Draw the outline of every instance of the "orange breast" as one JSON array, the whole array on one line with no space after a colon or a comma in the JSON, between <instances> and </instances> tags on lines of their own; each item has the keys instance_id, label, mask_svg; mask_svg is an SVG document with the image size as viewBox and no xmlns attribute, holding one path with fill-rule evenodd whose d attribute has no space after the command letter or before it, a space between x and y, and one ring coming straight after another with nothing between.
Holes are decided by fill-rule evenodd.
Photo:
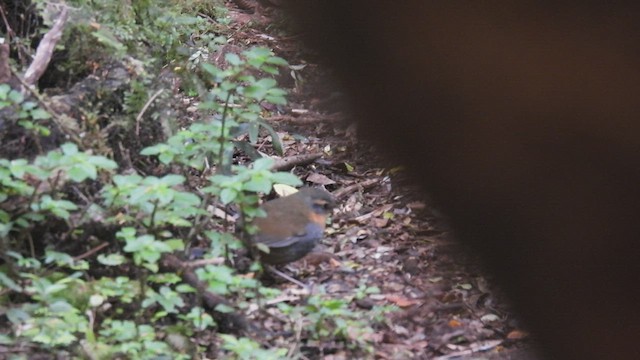
<instances>
[{"instance_id":1,"label":"orange breast","mask_svg":"<svg viewBox=\"0 0 640 360\"><path fill-rule=\"evenodd\" d=\"M324 229L326 222L327 215L318 214L311 212L309 215L309 220L312 222L322 226Z\"/></svg>"}]
</instances>

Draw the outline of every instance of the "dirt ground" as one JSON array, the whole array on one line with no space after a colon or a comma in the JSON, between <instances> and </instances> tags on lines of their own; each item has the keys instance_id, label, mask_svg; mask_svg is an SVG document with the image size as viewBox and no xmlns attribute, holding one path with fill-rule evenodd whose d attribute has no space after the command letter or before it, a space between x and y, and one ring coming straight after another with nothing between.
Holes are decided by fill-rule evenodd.
<instances>
[{"instance_id":1,"label":"dirt ground","mask_svg":"<svg viewBox=\"0 0 640 360\"><path fill-rule=\"evenodd\" d=\"M356 141L357 129L348 125L349 113L345 97L331 77L331 72L316 61L312 52L305 50L297 34L287 34L278 29L278 11L259 9L253 14L231 7L230 12L237 30L233 40L236 44L268 46L292 65L298 81L294 81L290 74L283 74L280 84L290 91L290 104L269 120L283 136L287 155L323 152L323 157L311 166L296 172L311 185L324 186L338 198L340 206L334 213L333 222L323 243L324 249L288 267L288 271L309 284L322 284L338 297L360 286L378 287L381 292L357 303L358 307L369 308L374 304L393 304L401 309L387 320L376 335L375 357L379 359L532 359L529 335L510 310L503 298L471 254L467 254L452 241L454 236L442 215L404 177L403 171L376 154L388 151L383 144L371 145ZM350 356L339 349L331 350L332 344L317 344L317 358L343 359ZM283 283L278 286L294 292L295 285ZM313 349L306 349L305 353L314 354Z\"/></svg>"}]
</instances>

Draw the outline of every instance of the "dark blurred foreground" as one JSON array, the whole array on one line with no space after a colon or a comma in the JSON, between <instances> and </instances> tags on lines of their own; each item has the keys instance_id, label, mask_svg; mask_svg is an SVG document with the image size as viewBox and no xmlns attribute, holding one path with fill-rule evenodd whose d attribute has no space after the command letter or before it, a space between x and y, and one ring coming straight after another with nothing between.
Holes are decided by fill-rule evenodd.
<instances>
[{"instance_id":1,"label":"dark blurred foreground","mask_svg":"<svg viewBox=\"0 0 640 360\"><path fill-rule=\"evenodd\" d=\"M350 92L361 134L377 142L380 149L406 164L423 187L452 219L461 240L482 256L541 343L543 353L553 359L640 359L637 337L640 332L639 258L640 210L640 44L639 6L634 3L610 4L554 2L502 2L490 7L475 3L412 1L294 1L290 5L311 46L318 50L335 69Z\"/></svg>"}]
</instances>

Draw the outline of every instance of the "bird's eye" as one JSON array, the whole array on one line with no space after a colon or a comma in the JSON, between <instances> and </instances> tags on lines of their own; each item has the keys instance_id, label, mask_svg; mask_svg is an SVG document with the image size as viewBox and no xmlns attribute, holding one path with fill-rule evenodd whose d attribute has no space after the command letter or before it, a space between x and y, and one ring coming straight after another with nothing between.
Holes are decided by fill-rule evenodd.
<instances>
[{"instance_id":1,"label":"bird's eye","mask_svg":"<svg viewBox=\"0 0 640 360\"><path fill-rule=\"evenodd\" d=\"M324 212L328 212L332 209L331 204L330 204L326 201L321 199L318 199L313 201L313 207L315 212L320 213Z\"/></svg>"}]
</instances>

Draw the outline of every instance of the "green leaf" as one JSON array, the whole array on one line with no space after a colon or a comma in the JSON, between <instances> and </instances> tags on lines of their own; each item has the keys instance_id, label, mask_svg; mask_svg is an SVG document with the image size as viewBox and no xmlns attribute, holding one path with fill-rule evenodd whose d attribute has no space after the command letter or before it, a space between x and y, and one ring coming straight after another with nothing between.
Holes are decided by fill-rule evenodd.
<instances>
[{"instance_id":1,"label":"green leaf","mask_svg":"<svg viewBox=\"0 0 640 360\"><path fill-rule=\"evenodd\" d=\"M25 120L20 120L18 123L19 125L28 130L32 130L35 128L35 124L31 121ZM23 118L27 116L21 116L23 114L20 114L20 117Z\"/></svg>"},{"instance_id":2,"label":"green leaf","mask_svg":"<svg viewBox=\"0 0 640 360\"><path fill-rule=\"evenodd\" d=\"M272 144L277 154L281 155L284 153L283 146L283 145L279 136L275 130L269 124L262 120L258 120L258 124L267 130L272 139Z\"/></svg>"},{"instance_id":3,"label":"green leaf","mask_svg":"<svg viewBox=\"0 0 640 360\"><path fill-rule=\"evenodd\" d=\"M177 192L174 197L174 201L177 205L182 206L191 206L196 207L200 205L201 199L197 195L190 192Z\"/></svg>"},{"instance_id":4,"label":"green leaf","mask_svg":"<svg viewBox=\"0 0 640 360\"><path fill-rule=\"evenodd\" d=\"M271 191L272 183L270 179L266 177L261 174L257 174L248 182L244 186L245 189L254 192L268 193Z\"/></svg>"},{"instance_id":5,"label":"green leaf","mask_svg":"<svg viewBox=\"0 0 640 360\"><path fill-rule=\"evenodd\" d=\"M236 66L240 65L243 63L241 59L237 54L233 53L229 53L225 54L225 60L230 64Z\"/></svg>"},{"instance_id":6,"label":"green leaf","mask_svg":"<svg viewBox=\"0 0 640 360\"><path fill-rule=\"evenodd\" d=\"M259 131L259 126L257 122L250 122L248 130L249 140L252 144L256 144L258 139Z\"/></svg>"},{"instance_id":7,"label":"green leaf","mask_svg":"<svg viewBox=\"0 0 640 360\"><path fill-rule=\"evenodd\" d=\"M12 102L16 104L19 104L23 102L24 101L24 97L20 92L13 90L11 90L8 95L8 99Z\"/></svg>"},{"instance_id":8,"label":"green leaf","mask_svg":"<svg viewBox=\"0 0 640 360\"><path fill-rule=\"evenodd\" d=\"M21 106L22 109L25 110L31 110L36 108L37 107L37 103L33 101L25 101Z\"/></svg>"},{"instance_id":9,"label":"green leaf","mask_svg":"<svg viewBox=\"0 0 640 360\"><path fill-rule=\"evenodd\" d=\"M266 95L264 99L268 102L275 105L286 105L287 103L287 101L285 97L283 96L278 96Z\"/></svg>"},{"instance_id":10,"label":"green leaf","mask_svg":"<svg viewBox=\"0 0 640 360\"><path fill-rule=\"evenodd\" d=\"M217 67L209 63L202 63L201 66L203 69L211 75L215 77L217 77L220 73L221 71L222 70Z\"/></svg>"},{"instance_id":11,"label":"green leaf","mask_svg":"<svg viewBox=\"0 0 640 360\"><path fill-rule=\"evenodd\" d=\"M272 88L277 85L277 83L275 79L269 78L263 78L259 80L258 80L256 84L257 85L263 88L268 89Z\"/></svg>"},{"instance_id":12,"label":"green leaf","mask_svg":"<svg viewBox=\"0 0 640 360\"><path fill-rule=\"evenodd\" d=\"M253 170L256 171L270 170L274 164L274 160L266 157L256 160L253 165Z\"/></svg>"},{"instance_id":13,"label":"green leaf","mask_svg":"<svg viewBox=\"0 0 640 360\"><path fill-rule=\"evenodd\" d=\"M165 241L165 244L173 251L182 251L185 249L185 245L183 240L179 239L171 239L173 240L169 240Z\"/></svg>"},{"instance_id":14,"label":"green leaf","mask_svg":"<svg viewBox=\"0 0 640 360\"><path fill-rule=\"evenodd\" d=\"M280 57L274 56L270 56L266 61L267 63L279 66L287 66L289 65L287 61L284 59Z\"/></svg>"},{"instance_id":15,"label":"green leaf","mask_svg":"<svg viewBox=\"0 0 640 360\"><path fill-rule=\"evenodd\" d=\"M243 95L257 100L260 101L265 97L267 93L267 89L265 89L259 86L253 85L244 88L242 93Z\"/></svg>"},{"instance_id":16,"label":"green leaf","mask_svg":"<svg viewBox=\"0 0 640 360\"><path fill-rule=\"evenodd\" d=\"M68 266L73 264L74 260L69 254L50 250L45 250L45 257L44 264L50 264L54 263L58 266Z\"/></svg>"},{"instance_id":17,"label":"green leaf","mask_svg":"<svg viewBox=\"0 0 640 360\"><path fill-rule=\"evenodd\" d=\"M228 188L224 188L220 193L220 200L224 205L228 204L232 202L237 198L238 192L234 189Z\"/></svg>"},{"instance_id":18,"label":"green leaf","mask_svg":"<svg viewBox=\"0 0 640 360\"><path fill-rule=\"evenodd\" d=\"M0 272L0 283L1 285L11 289L16 292L22 292L22 288L12 279L7 276L4 272Z\"/></svg>"},{"instance_id":19,"label":"green leaf","mask_svg":"<svg viewBox=\"0 0 640 360\"><path fill-rule=\"evenodd\" d=\"M17 178L21 178L25 175L24 174L30 167L26 159L17 159L11 161L9 167L10 170L12 175Z\"/></svg>"},{"instance_id":20,"label":"green leaf","mask_svg":"<svg viewBox=\"0 0 640 360\"><path fill-rule=\"evenodd\" d=\"M88 178L94 180L97 178L97 169L92 163L86 162L80 162L73 166L69 169L68 174L71 179L76 182L82 182Z\"/></svg>"},{"instance_id":21,"label":"green leaf","mask_svg":"<svg viewBox=\"0 0 640 360\"><path fill-rule=\"evenodd\" d=\"M4 238L8 236L8 234L12 231L14 223L12 222L6 221L4 219L0 220L0 238ZM4 214L5 214L9 215L5 212L0 210L0 217L5 218Z\"/></svg>"},{"instance_id":22,"label":"green leaf","mask_svg":"<svg viewBox=\"0 0 640 360\"><path fill-rule=\"evenodd\" d=\"M285 184L285 185L298 186L302 185L302 181L295 175L287 172L275 172L277 173L272 173L271 178L271 179L274 183Z\"/></svg>"},{"instance_id":23,"label":"green leaf","mask_svg":"<svg viewBox=\"0 0 640 360\"><path fill-rule=\"evenodd\" d=\"M2 83L1 85L0 83L0 100L6 100L9 92L11 91L11 87L7 84L6 83Z\"/></svg>"},{"instance_id":24,"label":"green leaf","mask_svg":"<svg viewBox=\"0 0 640 360\"><path fill-rule=\"evenodd\" d=\"M118 188L126 188L135 186L142 182L143 178L139 175L137 174L134 174L130 175L116 175L112 178L114 182Z\"/></svg>"},{"instance_id":25,"label":"green leaf","mask_svg":"<svg viewBox=\"0 0 640 360\"><path fill-rule=\"evenodd\" d=\"M49 113L42 109L38 108L31 111L30 116L35 120L41 120L48 119L52 116Z\"/></svg>"},{"instance_id":26,"label":"green leaf","mask_svg":"<svg viewBox=\"0 0 640 360\"><path fill-rule=\"evenodd\" d=\"M127 227L123 228L119 231L116 234L117 237L124 240L128 240L133 239L133 238L136 234L136 229L132 227Z\"/></svg>"},{"instance_id":27,"label":"green leaf","mask_svg":"<svg viewBox=\"0 0 640 360\"><path fill-rule=\"evenodd\" d=\"M264 64L261 66L261 70L269 74L273 75L277 75L279 74L279 70L277 67L269 65Z\"/></svg>"},{"instance_id":28,"label":"green leaf","mask_svg":"<svg viewBox=\"0 0 640 360\"><path fill-rule=\"evenodd\" d=\"M153 243L154 239L153 235L143 235L133 239L126 239L126 244L123 250L131 253L141 251L148 247Z\"/></svg>"},{"instance_id":29,"label":"green leaf","mask_svg":"<svg viewBox=\"0 0 640 360\"><path fill-rule=\"evenodd\" d=\"M344 165L348 173L349 172L353 172L355 169L355 167L350 164L345 162Z\"/></svg>"},{"instance_id":30,"label":"green leaf","mask_svg":"<svg viewBox=\"0 0 640 360\"><path fill-rule=\"evenodd\" d=\"M94 308L99 306L103 304L106 300L106 298L100 295L96 294L93 295L92 294L89 300L89 306L94 307Z\"/></svg>"},{"instance_id":31,"label":"green leaf","mask_svg":"<svg viewBox=\"0 0 640 360\"><path fill-rule=\"evenodd\" d=\"M182 184L185 180L185 177L181 175L170 174L161 178L162 183L163 183L169 186L173 186Z\"/></svg>"},{"instance_id":32,"label":"green leaf","mask_svg":"<svg viewBox=\"0 0 640 360\"><path fill-rule=\"evenodd\" d=\"M112 170L117 168L118 166L116 162L105 157L101 156L90 156L89 161L95 166L102 169Z\"/></svg>"},{"instance_id":33,"label":"green leaf","mask_svg":"<svg viewBox=\"0 0 640 360\"><path fill-rule=\"evenodd\" d=\"M119 54L124 54L126 51L126 46L121 43L111 31L111 30L104 26L103 26L97 31L91 34L101 43L114 49Z\"/></svg>"},{"instance_id":34,"label":"green leaf","mask_svg":"<svg viewBox=\"0 0 640 360\"><path fill-rule=\"evenodd\" d=\"M69 201L63 200L56 200L52 199L50 195L44 195L40 200L40 202L32 204L32 210L37 211L48 211L57 216L66 220L69 218L70 214L67 210L76 210L77 206L73 203Z\"/></svg>"},{"instance_id":35,"label":"green leaf","mask_svg":"<svg viewBox=\"0 0 640 360\"><path fill-rule=\"evenodd\" d=\"M164 206L168 204L173 201L176 191L170 188L162 187L157 187L153 192L152 196L158 199L159 203L160 206Z\"/></svg>"},{"instance_id":36,"label":"green leaf","mask_svg":"<svg viewBox=\"0 0 640 360\"><path fill-rule=\"evenodd\" d=\"M259 111L243 111L238 114L238 118L247 122L254 122L258 120L259 118Z\"/></svg>"},{"instance_id":37,"label":"green leaf","mask_svg":"<svg viewBox=\"0 0 640 360\"><path fill-rule=\"evenodd\" d=\"M78 153L78 149L76 144L72 143L66 143L62 145L61 145L60 149L61 148L64 155L74 155Z\"/></svg>"},{"instance_id":38,"label":"green leaf","mask_svg":"<svg viewBox=\"0 0 640 360\"><path fill-rule=\"evenodd\" d=\"M170 164L173 160L174 159L174 155L171 153L164 153L160 155L159 155L158 159L164 164L166 165Z\"/></svg>"},{"instance_id":39,"label":"green leaf","mask_svg":"<svg viewBox=\"0 0 640 360\"><path fill-rule=\"evenodd\" d=\"M123 264L126 262L126 258L120 254L111 254L107 255L101 254L97 256L97 261L102 264L106 266L118 266Z\"/></svg>"},{"instance_id":40,"label":"green leaf","mask_svg":"<svg viewBox=\"0 0 640 360\"><path fill-rule=\"evenodd\" d=\"M255 245L258 250L262 252L267 254L270 253L270 249L267 245L263 243L258 243L258 241Z\"/></svg>"},{"instance_id":41,"label":"green leaf","mask_svg":"<svg viewBox=\"0 0 640 360\"><path fill-rule=\"evenodd\" d=\"M49 128L36 124L34 127L34 128L40 135L45 136L45 137L50 135L51 132Z\"/></svg>"},{"instance_id":42,"label":"green leaf","mask_svg":"<svg viewBox=\"0 0 640 360\"><path fill-rule=\"evenodd\" d=\"M156 145L144 148L140 153L142 155L147 155L145 156L152 155L156 155L167 151L170 150L170 146L164 143L162 143Z\"/></svg>"}]
</instances>

